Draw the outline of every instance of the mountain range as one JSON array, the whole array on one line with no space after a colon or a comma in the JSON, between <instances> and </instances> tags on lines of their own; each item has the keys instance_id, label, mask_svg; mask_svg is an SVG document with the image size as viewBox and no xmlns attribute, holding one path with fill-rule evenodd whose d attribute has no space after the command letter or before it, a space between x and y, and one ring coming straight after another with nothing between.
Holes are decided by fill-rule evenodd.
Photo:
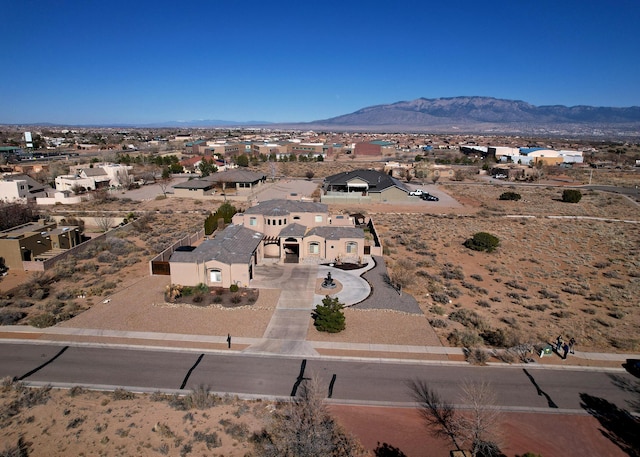
<instances>
[{"instance_id":1,"label":"mountain range","mask_svg":"<svg viewBox=\"0 0 640 457\"><path fill-rule=\"evenodd\" d=\"M576 136L601 138L632 139L640 138L640 106L623 107L565 106L559 105L535 106L523 101L474 96L453 97L430 99L424 98L366 107L351 113L327 119L301 123L273 123L261 121L247 121L203 120L158 122L151 124L117 124L101 127L118 127L167 128L258 127L276 129L320 130L339 131L456 133L555 136Z\"/></svg>"},{"instance_id":2,"label":"mountain range","mask_svg":"<svg viewBox=\"0 0 640 457\"><path fill-rule=\"evenodd\" d=\"M619 135L640 136L640 106L635 106L622 108L610 107L576 106L570 107L559 105L535 106L523 101L500 99L489 97L465 96L433 99L421 98L410 101L402 101L390 104L370 106L351 113L328 119L313 121L305 125L314 128L384 131L416 131L486 133L538 133L575 134L599 136L612 134Z\"/></svg>"}]
</instances>

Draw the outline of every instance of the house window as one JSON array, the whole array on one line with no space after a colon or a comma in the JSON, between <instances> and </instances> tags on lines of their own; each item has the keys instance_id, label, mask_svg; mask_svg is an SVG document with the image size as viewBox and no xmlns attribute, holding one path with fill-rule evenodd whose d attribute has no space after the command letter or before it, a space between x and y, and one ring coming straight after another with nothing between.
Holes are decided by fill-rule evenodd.
<instances>
[{"instance_id":1,"label":"house window","mask_svg":"<svg viewBox=\"0 0 640 457\"><path fill-rule=\"evenodd\" d=\"M219 270L211 270L209 271L210 277L210 281L211 283L218 282L222 282L221 271Z\"/></svg>"},{"instance_id":2,"label":"house window","mask_svg":"<svg viewBox=\"0 0 640 457\"><path fill-rule=\"evenodd\" d=\"M293 216L293 220L300 220L300 216Z\"/></svg>"},{"instance_id":3,"label":"house window","mask_svg":"<svg viewBox=\"0 0 640 457\"><path fill-rule=\"evenodd\" d=\"M267 219L267 225L271 225L271 220L269 219Z\"/></svg>"},{"instance_id":4,"label":"house window","mask_svg":"<svg viewBox=\"0 0 640 457\"><path fill-rule=\"evenodd\" d=\"M312 254L319 254L319 247L320 247L318 242L313 242L309 243L309 253Z\"/></svg>"},{"instance_id":5,"label":"house window","mask_svg":"<svg viewBox=\"0 0 640 457\"><path fill-rule=\"evenodd\" d=\"M357 252L357 243L355 242L347 242L346 245L346 253L349 254L356 254Z\"/></svg>"},{"instance_id":6,"label":"house window","mask_svg":"<svg viewBox=\"0 0 640 457\"><path fill-rule=\"evenodd\" d=\"M315 218L315 222L320 223L323 221L323 216L321 215L316 215Z\"/></svg>"},{"instance_id":7,"label":"house window","mask_svg":"<svg viewBox=\"0 0 640 457\"><path fill-rule=\"evenodd\" d=\"M257 224L257 218L255 217L250 217L249 221L249 225L252 226L256 226Z\"/></svg>"}]
</instances>

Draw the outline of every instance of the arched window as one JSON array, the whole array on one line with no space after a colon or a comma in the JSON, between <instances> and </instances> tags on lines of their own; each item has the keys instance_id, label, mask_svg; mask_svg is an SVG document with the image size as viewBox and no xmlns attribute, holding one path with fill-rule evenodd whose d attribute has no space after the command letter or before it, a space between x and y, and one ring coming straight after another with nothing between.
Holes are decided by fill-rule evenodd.
<instances>
[{"instance_id":1,"label":"arched window","mask_svg":"<svg viewBox=\"0 0 640 457\"><path fill-rule=\"evenodd\" d=\"M309 254L319 254L320 252L320 246L318 242L310 242L309 245Z\"/></svg>"},{"instance_id":2,"label":"arched window","mask_svg":"<svg viewBox=\"0 0 640 457\"><path fill-rule=\"evenodd\" d=\"M216 269L217 270L209 270L209 279L211 283L220 282L222 282L222 278L221 271Z\"/></svg>"},{"instance_id":3,"label":"arched window","mask_svg":"<svg viewBox=\"0 0 640 457\"><path fill-rule=\"evenodd\" d=\"M349 254L357 254L357 252L358 246L356 242L352 242L352 241L346 243L346 253Z\"/></svg>"}]
</instances>

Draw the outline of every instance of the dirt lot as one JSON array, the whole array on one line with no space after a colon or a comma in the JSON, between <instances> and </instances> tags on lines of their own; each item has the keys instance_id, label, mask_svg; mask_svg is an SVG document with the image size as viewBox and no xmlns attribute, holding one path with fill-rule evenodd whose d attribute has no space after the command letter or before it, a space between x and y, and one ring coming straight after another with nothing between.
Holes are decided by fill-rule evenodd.
<instances>
[{"instance_id":1,"label":"dirt lot","mask_svg":"<svg viewBox=\"0 0 640 457\"><path fill-rule=\"evenodd\" d=\"M0 453L21 442L28 453L2 455L28 455L32 457L83 456L95 455L106 456L189 456L212 455L232 457L252 456L251 434L260 430L268 423L273 406L267 401L242 401L232 398L218 398L209 406L202 406L202 394L180 398L157 394L132 394L126 391L94 392L76 388L70 390L26 389L6 384L0 388L0 409L4 412L0 420ZM533 452L546 456L566 455L571 456L599 455L615 457L629 455L600 432L593 433L599 426L597 419L590 416L571 416L556 414L505 413L499 418L500 446L505 455L513 456ZM452 446L446 440L432 437L414 409L329 405L330 413L374 455L422 457L448 456ZM382 446L405 453L375 454L374 450ZM621 439L621 445L633 443Z\"/></svg>"}]
</instances>

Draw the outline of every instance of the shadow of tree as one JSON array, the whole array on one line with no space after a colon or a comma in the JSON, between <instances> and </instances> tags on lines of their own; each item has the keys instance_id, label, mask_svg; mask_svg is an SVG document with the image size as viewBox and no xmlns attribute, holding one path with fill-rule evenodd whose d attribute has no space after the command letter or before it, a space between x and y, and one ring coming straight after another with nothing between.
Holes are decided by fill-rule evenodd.
<instances>
[{"instance_id":1,"label":"shadow of tree","mask_svg":"<svg viewBox=\"0 0 640 457\"><path fill-rule=\"evenodd\" d=\"M640 421L624 410L619 408L614 404L602 398L592 396L585 393L580 393L581 406L590 414L598 420L603 428L601 431L603 435L631 457L640 457Z\"/></svg>"},{"instance_id":2,"label":"shadow of tree","mask_svg":"<svg viewBox=\"0 0 640 457\"><path fill-rule=\"evenodd\" d=\"M615 386L626 392L629 392L635 394L635 398L632 400L626 400L629 407L637 413L640 413L640 381L636 380L632 380L624 376L619 375L615 374L608 374L608 376L612 381Z\"/></svg>"},{"instance_id":3,"label":"shadow of tree","mask_svg":"<svg viewBox=\"0 0 640 457\"><path fill-rule=\"evenodd\" d=\"M381 446L378 441L378 446L374 450L374 457L408 457L400 449L393 446L385 442Z\"/></svg>"}]
</instances>

